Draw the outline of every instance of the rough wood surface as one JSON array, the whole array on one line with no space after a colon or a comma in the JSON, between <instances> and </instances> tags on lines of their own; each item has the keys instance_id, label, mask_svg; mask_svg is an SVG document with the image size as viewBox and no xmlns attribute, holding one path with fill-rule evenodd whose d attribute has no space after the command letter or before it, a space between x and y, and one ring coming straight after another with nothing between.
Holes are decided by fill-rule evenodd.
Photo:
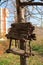
<instances>
[{"instance_id":1,"label":"rough wood surface","mask_svg":"<svg viewBox=\"0 0 43 65\"><path fill-rule=\"evenodd\" d=\"M30 53L27 51L26 53L25 50L20 50L22 49L13 48L15 49L10 49L10 52L14 54L23 56L28 57L30 56Z\"/></svg>"},{"instance_id":2,"label":"rough wood surface","mask_svg":"<svg viewBox=\"0 0 43 65\"><path fill-rule=\"evenodd\" d=\"M29 22L30 23L13 23L11 26L10 30L6 36L8 39L14 39L19 40L24 39L29 40L36 37L34 36L36 35L33 35L34 26Z\"/></svg>"},{"instance_id":3,"label":"rough wood surface","mask_svg":"<svg viewBox=\"0 0 43 65\"><path fill-rule=\"evenodd\" d=\"M36 5L43 6L43 2L22 2L21 1L20 6L24 6L31 5L29 6Z\"/></svg>"}]
</instances>

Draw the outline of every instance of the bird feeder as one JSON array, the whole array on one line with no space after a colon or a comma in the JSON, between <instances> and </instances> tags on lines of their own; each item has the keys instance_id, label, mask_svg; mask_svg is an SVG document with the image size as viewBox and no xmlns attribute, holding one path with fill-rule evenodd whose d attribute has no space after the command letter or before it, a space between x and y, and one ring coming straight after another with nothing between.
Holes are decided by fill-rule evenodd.
<instances>
[{"instance_id":1,"label":"bird feeder","mask_svg":"<svg viewBox=\"0 0 43 65\"><path fill-rule=\"evenodd\" d=\"M29 22L30 23L15 23L11 24L11 27L9 32L7 33L9 34L6 34L7 39L10 39L9 49L7 50L8 54L9 52L14 53L18 55L22 55L26 56L24 55L29 56L29 54L30 53L26 52L26 43L25 44L23 48L25 49L23 50L20 49L18 52L16 47L16 49L11 49L11 44L12 40L19 40L23 42L25 42L28 40L31 41L36 39L35 34L33 32L34 28L35 29L33 25ZM31 50L31 49L30 48L30 50Z\"/></svg>"}]
</instances>

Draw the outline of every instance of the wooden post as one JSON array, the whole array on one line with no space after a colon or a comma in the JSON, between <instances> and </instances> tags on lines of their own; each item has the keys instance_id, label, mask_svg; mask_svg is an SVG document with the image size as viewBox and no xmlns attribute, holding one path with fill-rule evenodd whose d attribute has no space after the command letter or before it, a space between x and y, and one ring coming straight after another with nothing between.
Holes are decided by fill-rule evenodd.
<instances>
[{"instance_id":1,"label":"wooden post","mask_svg":"<svg viewBox=\"0 0 43 65\"><path fill-rule=\"evenodd\" d=\"M12 39L10 39L9 50L11 49L11 45Z\"/></svg>"},{"instance_id":2,"label":"wooden post","mask_svg":"<svg viewBox=\"0 0 43 65\"><path fill-rule=\"evenodd\" d=\"M24 56L20 56L20 65L28 65L28 57ZM20 40L20 49L27 51L26 50L25 48L24 50L26 42L24 40Z\"/></svg>"},{"instance_id":3,"label":"wooden post","mask_svg":"<svg viewBox=\"0 0 43 65\"><path fill-rule=\"evenodd\" d=\"M31 54L31 47L30 43L31 41L29 39L29 46L30 56Z\"/></svg>"},{"instance_id":4,"label":"wooden post","mask_svg":"<svg viewBox=\"0 0 43 65\"><path fill-rule=\"evenodd\" d=\"M10 53L11 45L12 39L10 39L10 41L9 48L5 51L8 53Z\"/></svg>"},{"instance_id":5,"label":"wooden post","mask_svg":"<svg viewBox=\"0 0 43 65\"><path fill-rule=\"evenodd\" d=\"M24 14L25 16L25 11L23 7L20 7L20 0L16 0L17 10L17 17L18 23L25 23L25 17ZM27 62L28 58L24 56L21 56L20 54L20 65L27 65ZM20 40L20 49L24 50L24 46L25 42L22 40Z\"/></svg>"}]
</instances>

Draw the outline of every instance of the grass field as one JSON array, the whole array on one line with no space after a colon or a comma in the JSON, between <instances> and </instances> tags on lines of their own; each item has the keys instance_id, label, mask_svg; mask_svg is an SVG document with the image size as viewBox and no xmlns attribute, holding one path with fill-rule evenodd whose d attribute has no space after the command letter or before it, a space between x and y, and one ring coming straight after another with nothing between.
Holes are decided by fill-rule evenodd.
<instances>
[{"instance_id":1,"label":"grass field","mask_svg":"<svg viewBox=\"0 0 43 65\"><path fill-rule=\"evenodd\" d=\"M37 40L32 42L31 41L32 51L35 51L35 55L28 58L28 65L43 65L43 32L42 34L43 31L39 32L39 29L35 30L37 31L37 36L36 34ZM6 48L7 50L8 44L8 40L7 42L5 41L0 41L0 65L20 65L20 57L16 55L9 53L10 54L5 53L2 53L2 51L5 52Z\"/></svg>"}]
</instances>

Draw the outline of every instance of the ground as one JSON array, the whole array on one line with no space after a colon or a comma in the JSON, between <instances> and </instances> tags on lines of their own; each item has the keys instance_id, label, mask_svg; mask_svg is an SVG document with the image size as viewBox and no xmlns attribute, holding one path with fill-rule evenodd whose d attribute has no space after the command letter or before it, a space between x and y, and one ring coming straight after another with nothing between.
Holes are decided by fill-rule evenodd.
<instances>
[{"instance_id":1,"label":"ground","mask_svg":"<svg viewBox=\"0 0 43 65\"><path fill-rule=\"evenodd\" d=\"M32 49L33 52L34 50L34 56L29 57L28 60L28 65L43 65L43 28L39 28L37 27L35 28L36 38L37 40L36 41L32 41L31 43ZM4 40L6 41L0 41L0 65L20 65L20 57L11 53L8 54L4 51L8 48L9 40ZM11 42L14 43L14 42L15 41Z\"/></svg>"}]
</instances>

